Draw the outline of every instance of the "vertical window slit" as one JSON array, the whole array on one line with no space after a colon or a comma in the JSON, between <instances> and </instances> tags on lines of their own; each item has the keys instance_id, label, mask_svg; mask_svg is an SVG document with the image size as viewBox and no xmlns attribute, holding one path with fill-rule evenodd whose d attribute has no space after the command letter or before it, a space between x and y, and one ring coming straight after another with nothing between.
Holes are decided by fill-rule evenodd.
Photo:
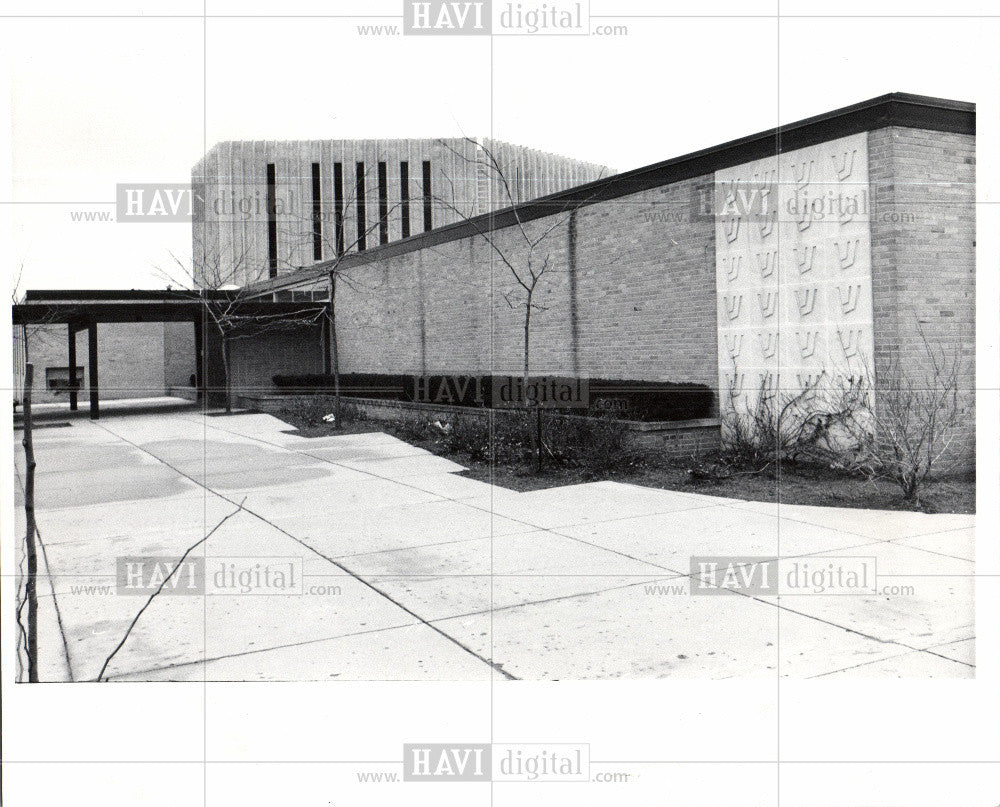
<instances>
[{"instance_id":1,"label":"vertical window slit","mask_svg":"<svg viewBox=\"0 0 1000 807\"><path fill-rule=\"evenodd\" d=\"M423 189L423 227L424 231L428 231L432 229L432 199L431 176L431 165L430 161L423 161L422 169Z\"/></svg>"},{"instance_id":2,"label":"vertical window slit","mask_svg":"<svg viewBox=\"0 0 1000 807\"><path fill-rule=\"evenodd\" d=\"M357 162L356 167L356 205L357 227L357 247L358 251L364 251L366 248L366 237L367 233L366 214L365 181L365 162Z\"/></svg>"},{"instance_id":3,"label":"vertical window slit","mask_svg":"<svg viewBox=\"0 0 1000 807\"><path fill-rule=\"evenodd\" d=\"M407 161L401 161L400 166L400 180L401 196L400 200L401 220L401 232L402 238L406 238L410 236L410 205L409 182L409 165Z\"/></svg>"},{"instance_id":4,"label":"vertical window slit","mask_svg":"<svg viewBox=\"0 0 1000 807\"><path fill-rule=\"evenodd\" d=\"M266 167L266 198L268 227L267 231L268 247L268 267L269 277L273 278L277 276L278 257L277 240L276 203L276 176L274 163L268 163Z\"/></svg>"},{"instance_id":5,"label":"vertical window slit","mask_svg":"<svg viewBox=\"0 0 1000 807\"><path fill-rule=\"evenodd\" d=\"M338 257L344 254L345 246L344 219L344 201L343 164L337 161L334 165L334 216L336 253Z\"/></svg>"},{"instance_id":6,"label":"vertical window slit","mask_svg":"<svg viewBox=\"0 0 1000 807\"><path fill-rule=\"evenodd\" d=\"M377 170L378 188L379 232L379 244L385 244L389 242L389 236L387 174L387 164L379 161Z\"/></svg>"},{"instance_id":7,"label":"vertical window slit","mask_svg":"<svg viewBox=\"0 0 1000 807\"><path fill-rule=\"evenodd\" d=\"M312 167L312 219L313 253L314 260L321 261L323 257L322 228L320 166L319 162L313 162Z\"/></svg>"}]
</instances>

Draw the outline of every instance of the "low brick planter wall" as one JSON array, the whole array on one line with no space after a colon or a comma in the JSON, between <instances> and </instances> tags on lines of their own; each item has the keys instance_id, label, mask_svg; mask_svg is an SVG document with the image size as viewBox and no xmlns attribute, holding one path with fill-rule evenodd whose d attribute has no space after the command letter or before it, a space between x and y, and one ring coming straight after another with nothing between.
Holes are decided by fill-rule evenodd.
<instances>
[{"instance_id":1,"label":"low brick planter wall","mask_svg":"<svg viewBox=\"0 0 1000 807\"><path fill-rule=\"evenodd\" d=\"M197 389L193 387L188 386L186 387L168 387L168 396L173 397L182 398L191 401L197 401Z\"/></svg>"},{"instance_id":2,"label":"low brick planter wall","mask_svg":"<svg viewBox=\"0 0 1000 807\"><path fill-rule=\"evenodd\" d=\"M619 421L629 429L633 445L638 448L675 457L689 457L717 450L720 443L720 422L716 417L682 421ZM408 420L415 422L430 420L447 420L457 418L486 418L492 410L487 409L368 398L357 398L344 396L341 403L353 407L367 418L378 421ZM239 406L275 415L290 405L309 401L318 396L261 394L239 396ZM332 412L332 396L320 396L329 400ZM587 417L574 415L563 415L563 417Z\"/></svg>"},{"instance_id":3,"label":"low brick planter wall","mask_svg":"<svg viewBox=\"0 0 1000 807\"><path fill-rule=\"evenodd\" d=\"M665 453L673 457L691 457L718 450L720 446L720 421L716 417L681 421L643 422L627 421L632 436L633 444L638 447Z\"/></svg>"},{"instance_id":4,"label":"low brick planter wall","mask_svg":"<svg viewBox=\"0 0 1000 807\"><path fill-rule=\"evenodd\" d=\"M269 414L275 414L288 405L298 400L305 400L314 396L286 396L261 393L263 394L238 394L234 396L234 406L243 409L248 409L258 412Z\"/></svg>"}]
</instances>

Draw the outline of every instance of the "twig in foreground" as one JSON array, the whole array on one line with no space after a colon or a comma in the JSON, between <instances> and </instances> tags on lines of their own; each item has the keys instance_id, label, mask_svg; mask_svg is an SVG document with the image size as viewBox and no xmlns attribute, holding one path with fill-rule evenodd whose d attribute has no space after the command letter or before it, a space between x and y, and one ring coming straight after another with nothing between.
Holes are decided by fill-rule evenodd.
<instances>
[{"instance_id":1,"label":"twig in foreground","mask_svg":"<svg viewBox=\"0 0 1000 807\"><path fill-rule=\"evenodd\" d=\"M106 659L96 680L101 683L108 665L124 644L143 613L147 609L154 599L163 589L166 584L181 566L188 555L195 549L204 542L228 520L243 510L244 499L233 512L228 514L201 539L188 548L183 554L177 563L166 576L157 589L151 594L146 602L137 613L130 624L120 642Z\"/></svg>"}]
</instances>

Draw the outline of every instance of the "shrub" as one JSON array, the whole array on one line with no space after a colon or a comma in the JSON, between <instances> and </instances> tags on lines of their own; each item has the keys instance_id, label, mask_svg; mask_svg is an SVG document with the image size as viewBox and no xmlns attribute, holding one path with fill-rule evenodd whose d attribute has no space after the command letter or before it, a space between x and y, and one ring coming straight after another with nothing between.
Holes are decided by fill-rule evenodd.
<instances>
[{"instance_id":1,"label":"shrub","mask_svg":"<svg viewBox=\"0 0 1000 807\"><path fill-rule=\"evenodd\" d=\"M590 405L587 410L561 410L567 413L587 414L602 417L650 421L671 421L703 418L712 416L713 390L704 384L623 380L589 379ZM494 386L509 383L510 376L468 375L458 374L421 376L390 374L373 374L354 373L340 375L340 389L343 396L413 401L472 407L491 406ZM335 382L334 376L329 374L282 375L273 376L274 385L283 393L322 391L332 394Z\"/></svg>"},{"instance_id":2,"label":"shrub","mask_svg":"<svg viewBox=\"0 0 1000 807\"><path fill-rule=\"evenodd\" d=\"M334 406L333 400L329 396L319 394L311 396L291 398L279 411L278 416L297 424L302 424L308 426L318 426L324 423L323 417L333 412Z\"/></svg>"},{"instance_id":3,"label":"shrub","mask_svg":"<svg viewBox=\"0 0 1000 807\"><path fill-rule=\"evenodd\" d=\"M591 379L589 385L591 405L589 411L593 414L645 421L671 421L706 418L712 416L713 390L704 384L623 380Z\"/></svg>"},{"instance_id":4,"label":"shrub","mask_svg":"<svg viewBox=\"0 0 1000 807\"><path fill-rule=\"evenodd\" d=\"M542 410L542 440L543 464L587 469L602 474L637 462L638 454L628 443L628 429L623 423L611 418L587 418L548 413ZM446 432L441 433L439 441L449 452L461 452L476 461L515 465L534 461L537 420L537 412L533 410L497 410L492 420L492 431L488 417L459 417L449 422Z\"/></svg>"},{"instance_id":5,"label":"shrub","mask_svg":"<svg viewBox=\"0 0 1000 807\"><path fill-rule=\"evenodd\" d=\"M581 418L569 416L558 416L547 417L543 414L543 444L548 450L549 456L561 464L585 468L596 473L605 473L635 464L640 456L630 445L628 439L629 431L625 424L613 418Z\"/></svg>"},{"instance_id":6,"label":"shrub","mask_svg":"<svg viewBox=\"0 0 1000 807\"><path fill-rule=\"evenodd\" d=\"M340 374L340 392L345 396L400 400L407 382L412 377L400 375L361 374ZM335 388L335 377L331 374L278 374L272 377L272 381L279 391L286 394L321 392L332 395Z\"/></svg>"},{"instance_id":7,"label":"shrub","mask_svg":"<svg viewBox=\"0 0 1000 807\"><path fill-rule=\"evenodd\" d=\"M434 438L435 434L432 430L431 423L426 420L416 420L403 417L386 422L386 429L400 439L409 442L418 442Z\"/></svg>"},{"instance_id":8,"label":"shrub","mask_svg":"<svg viewBox=\"0 0 1000 807\"><path fill-rule=\"evenodd\" d=\"M759 471L782 462L813 461L837 467L846 467L845 460L856 452L857 441L853 434L853 424L861 422L869 400L864 383L859 377L843 379L840 388L830 388L824 373L820 373L808 385L791 393L784 393L770 386L767 378L762 378L760 386L743 407L738 402L738 395L731 388L729 405L722 417L722 458L727 465Z\"/></svg>"},{"instance_id":9,"label":"shrub","mask_svg":"<svg viewBox=\"0 0 1000 807\"><path fill-rule=\"evenodd\" d=\"M888 355L880 371L877 386L865 399L875 402L847 424L856 446L851 465L872 477L885 477L898 485L906 501L919 502L920 492L935 472L947 471L951 462L963 452L962 439L963 408L960 389L961 361L957 350L950 355L932 348L920 330L926 357L922 370L914 371L904 366L897 352Z\"/></svg>"},{"instance_id":10,"label":"shrub","mask_svg":"<svg viewBox=\"0 0 1000 807\"><path fill-rule=\"evenodd\" d=\"M963 410L960 401L960 362L957 351L951 355L931 347L924 338L925 359L905 367L896 353L886 356L876 386L870 382L874 375L867 366L860 374L833 381L822 374L795 395L781 395L763 382L755 398L741 408L732 389L730 404L722 419L722 457L727 464L759 470L780 462L806 459L848 472L889 480L900 487L904 500L918 502L920 490L936 471L947 470L949 461L961 454Z\"/></svg>"}]
</instances>

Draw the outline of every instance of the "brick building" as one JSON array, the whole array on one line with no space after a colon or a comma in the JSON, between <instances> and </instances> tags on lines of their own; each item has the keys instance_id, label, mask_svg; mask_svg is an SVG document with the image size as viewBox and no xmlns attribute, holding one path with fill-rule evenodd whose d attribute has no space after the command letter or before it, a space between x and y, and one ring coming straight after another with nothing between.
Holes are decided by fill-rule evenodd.
<instances>
[{"instance_id":1,"label":"brick building","mask_svg":"<svg viewBox=\"0 0 1000 807\"><path fill-rule=\"evenodd\" d=\"M195 341L194 329L190 323L174 322L140 323L119 323L98 324L98 337L102 346L98 366L102 399L109 400L155 397L172 394L195 395L192 381L196 372ZM35 367L33 398L39 403L66 402L69 398L70 368L66 325L29 325L26 352L23 328L15 327L13 336L16 373L27 357ZM90 373L87 360L87 335L84 330L73 335L77 345L75 370L78 389L85 390L90 387Z\"/></svg>"},{"instance_id":2,"label":"brick building","mask_svg":"<svg viewBox=\"0 0 1000 807\"><path fill-rule=\"evenodd\" d=\"M738 405L760 384L795 392L820 375L841 380L864 371L876 386L896 359L919 385L930 371L929 350L957 358L965 429L960 450L965 468L974 463L975 253L975 107L970 104L896 93L615 176L600 179L470 221L459 221L344 257L337 270L364 280L338 290L337 338L341 371L416 374L520 371L524 322L516 306L519 290L500 253L524 262L523 244L544 234L535 256L545 255L551 268L538 283L531 336L531 372L608 378L705 383L717 392L719 410ZM330 363L318 333L282 334L274 350L244 343L234 358L236 386L247 391L267 389L275 372L319 372ZM285 295L322 283L331 263L320 263L256 284L261 295Z\"/></svg>"}]
</instances>

